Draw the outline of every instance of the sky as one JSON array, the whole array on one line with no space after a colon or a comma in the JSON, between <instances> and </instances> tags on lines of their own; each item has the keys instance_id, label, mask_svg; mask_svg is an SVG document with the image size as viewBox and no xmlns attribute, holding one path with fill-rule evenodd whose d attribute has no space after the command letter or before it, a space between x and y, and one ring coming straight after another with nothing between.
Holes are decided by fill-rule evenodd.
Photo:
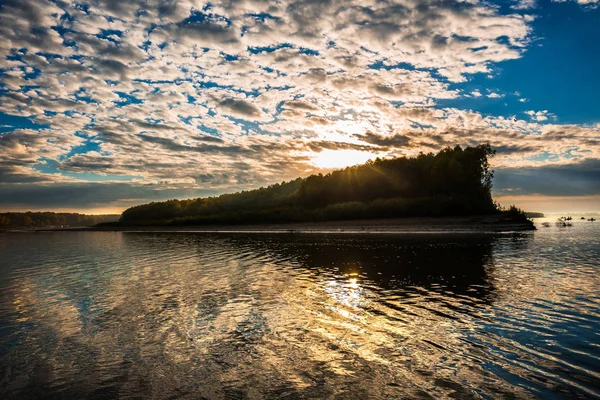
<instances>
[{"instance_id":1,"label":"sky","mask_svg":"<svg viewBox=\"0 0 600 400\"><path fill-rule=\"evenodd\" d=\"M414 156L421 152L435 152L447 146L466 146L489 143L498 151L491 163L495 172L493 195L503 205L515 204L533 212L600 212L600 0L539 0L489 1L361 0L201 1L191 0L0 0L0 211L51 210L95 213L118 212L136 204L175 198L196 198L249 189L363 162L376 157Z\"/></svg>"}]
</instances>

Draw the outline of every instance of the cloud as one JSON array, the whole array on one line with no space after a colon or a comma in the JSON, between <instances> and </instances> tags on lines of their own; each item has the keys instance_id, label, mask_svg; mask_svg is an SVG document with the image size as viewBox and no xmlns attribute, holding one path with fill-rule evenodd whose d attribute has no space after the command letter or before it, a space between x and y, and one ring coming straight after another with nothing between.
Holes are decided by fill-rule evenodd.
<instances>
[{"instance_id":1,"label":"cloud","mask_svg":"<svg viewBox=\"0 0 600 400\"><path fill-rule=\"evenodd\" d=\"M378 149L372 146L365 145L345 142L321 141L312 141L305 144L306 148L314 152L320 152L323 150L352 150L370 152L377 151Z\"/></svg>"},{"instance_id":2,"label":"cloud","mask_svg":"<svg viewBox=\"0 0 600 400\"><path fill-rule=\"evenodd\" d=\"M525 112L525 114L529 115L532 120L537 121L547 121L549 118L556 119L556 116L553 114L548 112L548 110L546 110L536 111L538 112L531 110Z\"/></svg>"},{"instance_id":3,"label":"cloud","mask_svg":"<svg viewBox=\"0 0 600 400\"><path fill-rule=\"evenodd\" d=\"M297 110L307 112L316 111L320 109L316 106L308 102L293 100L295 101L289 101L285 102L282 108L287 109Z\"/></svg>"},{"instance_id":4,"label":"cloud","mask_svg":"<svg viewBox=\"0 0 600 400\"><path fill-rule=\"evenodd\" d=\"M178 44L193 45L195 44L206 47L216 47L222 49L234 49L239 48L239 44L238 33L235 28L230 25L225 17L219 16L208 15L198 12L193 12L189 17L176 23L172 23L164 25L154 30L150 36L153 39L168 41L172 41Z\"/></svg>"},{"instance_id":5,"label":"cloud","mask_svg":"<svg viewBox=\"0 0 600 400\"><path fill-rule=\"evenodd\" d=\"M244 155L242 154L249 151L239 146L223 146L201 143L194 145L186 145L178 143L176 140L162 137L147 135L140 135L139 137L145 142L159 145L168 150L179 152L197 152L206 154L213 153L234 153L240 155Z\"/></svg>"},{"instance_id":6,"label":"cloud","mask_svg":"<svg viewBox=\"0 0 600 400\"><path fill-rule=\"evenodd\" d=\"M241 99L230 98L226 98L218 101L218 107L224 114L229 115L255 120L260 120L265 118L262 110L255 105L245 100Z\"/></svg>"},{"instance_id":7,"label":"cloud","mask_svg":"<svg viewBox=\"0 0 600 400\"><path fill-rule=\"evenodd\" d=\"M381 135L376 134L372 132L367 132L364 134L358 134L352 135L356 138L367 143L373 144L378 146L389 147L404 147L409 145L411 141L410 137L401 134L397 134L388 137Z\"/></svg>"},{"instance_id":8,"label":"cloud","mask_svg":"<svg viewBox=\"0 0 600 400\"><path fill-rule=\"evenodd\" d=\"M515 4L510 7L516 10L528 10L532 9L536 7L536 0L517 0L516 4Z\"/></svg>"},{"instance_id":9,"label":"cloud","mask_svg":"<svg viewBox=\"0 0 600 400\"><path fill-rule=\"evenodd\" d=\"M565 165L557 166L548 166L533 168L504 168L495 170L494 191L500 195L532 195L530 194L553 196L577 196L594 195L600 193L600 159L589 159Z\"/></svg>"},{"instance_id":10,"label":"cloud","mask_svg":"<svg viewBox=\"0 0 600 400\"><path fill-rule=\"evenodd\" d=\"M479 73L493 74L498 63L523 57L532 39L532 16L486 2L462 1L423 2L410 0L320 1L305 0L259 1L217 1L203 4L190 0L73 1L7 0L0 7L0 113L29 118L34 127L8 123L0 137L0 180L22 196L35 192L67 201L58 189L73 188L72 196L86 204L91 200L82 188L98 187L111 192L106 201L130 198L155 199L236 190L319 172L311 161L311 153L354 150L385 156L414 155L421 151L435 151L446 145L473 145L488 141L499 150L494 166L532 168L573 163L573 159L599 159L598 126L559 125L550 111L527 111L528 121L447 107L445 100L464 98L477 102L503 95L484 88L467 93L456 85ZM529 2L512 2L521 11Z\"/></svg>"},{"instance_id":11,"label":"cloud","mask_svg":"<svg viewBox=\"0 0 600 400\"><path fill-rule=\"evenodd\" d=\"M138 204L142 201L153 200L165 200L178 196L214 195L216 191L204 190L191 190L170 188L165 185L147 185L116 182L91 183L85 182L67 182L63 183L28 185L18 185L7 183L0 184L0 189L7 195L0 197L0 207L7 209L13 206L37 208L41 207L58 208L84 208L105 207L113 205L122 206L129 206Z\"/></svg>"},{"instance_id":12,"label":"cloud","mask_svg":"<svg viewBox=\"0 0 600 400\"><path fill-rule=\"evenodd\" d=\"M551 0L554 2L558 2L575 1L581 5L590 6L595 6L598 2L599 4L600 0Z\"/></svg>"},{"instance_id":13,"label":"cloud","mask_svg":"<svg viewBox=\"0 0 600 400\"><path fill-rule=\"evenodd\" d=\"M221 138L212 136L200 136L195 139L201 142L217 143L221 143L225 142Z\"/></svg>"}]
</instances>

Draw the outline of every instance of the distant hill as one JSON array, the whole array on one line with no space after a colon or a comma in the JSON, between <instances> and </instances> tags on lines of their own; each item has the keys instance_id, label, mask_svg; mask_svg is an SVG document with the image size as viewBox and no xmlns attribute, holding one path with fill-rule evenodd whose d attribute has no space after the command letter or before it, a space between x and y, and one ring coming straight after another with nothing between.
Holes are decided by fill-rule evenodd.
<instances>
[{"instance_id":1,"label":"distant hill","mask_svg":"<svg viewBox=\"0 0 600 400\"><path fill-rule=\"evenodd\" d=\"M101 223L114 222L119 220L120 215L89 215L74 213L35 212L9 212L5 213L0 213L0 228L37 228L60 227L65 227L69 226L73 227L92 226Z\"/></svg>"},{"instance_id":2,"label":"distant hill","mask_svg":"<svg viewBox=\"0 0 600 400\"><path fill-rule=\"evenodd\" d=\"M329 173L325 175L320 174L246 191L214 197L156 202L132 207L123 212L119 225L188 225L277 223L355 219L408 217L423 216L454 216L492 214L501 212L492 200L491 193L493 171L490 170L488 160L495 152L488 144L463 149L459 146L443 149L438 153L421 154L413 158L380 159Z\"/></svg>"}]
</instances>

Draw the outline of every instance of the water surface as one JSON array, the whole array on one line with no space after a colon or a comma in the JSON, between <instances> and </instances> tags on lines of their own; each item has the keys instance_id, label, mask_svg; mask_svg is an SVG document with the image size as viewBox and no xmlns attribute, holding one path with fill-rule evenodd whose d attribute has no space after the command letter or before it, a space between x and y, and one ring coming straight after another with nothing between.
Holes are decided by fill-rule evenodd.
<instances>
[{"instance_id":1,"label":"water surface","mask_svg":"<svg viewBox=\"0 0 600 400\"><path fill-rule=\"evenodd\" d=\"M158 399L365 398L600 398L600 224L576 221L571 228L541 228L536 232L497 235L465 234L234 234L75 232L0 234L0 398L154 398Z\"/></svg>"}]
</instances>

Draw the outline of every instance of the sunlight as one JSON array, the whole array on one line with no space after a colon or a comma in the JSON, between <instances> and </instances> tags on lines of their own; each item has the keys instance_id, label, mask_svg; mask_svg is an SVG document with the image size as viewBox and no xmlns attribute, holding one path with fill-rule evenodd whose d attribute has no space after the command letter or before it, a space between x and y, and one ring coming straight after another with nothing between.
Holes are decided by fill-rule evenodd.
<instances>
[{"instance_id":1,"label":"sunlight","mask_svg":"<svg viewBox=\"0 0 600 400\"><path fill-rule=\"evenodd\" d=\"M311 161L312 164L320 168L342 168L358 164L362 164L371 159L377 158L375 157L377 156L371 153L357 150L334 150L326 149L314 155Z\"/></svg>"},{"instance_id":2,"label":"sunlight","mask_svg":"<svg viewBox=\"0 0 600 400\"><path fill-rule=\"evenodd\" d=\"M357 278L350 278L350 279L338 281L334 280L328 282L324 287L327 294L339 304L350 307L357 308L367 300L363 296L363 289L359 283ZM333 307L336 311L342 313L337 309L340 307ZM344 316L350 317L350 313Z\"/></svg>"}]
</instances>

